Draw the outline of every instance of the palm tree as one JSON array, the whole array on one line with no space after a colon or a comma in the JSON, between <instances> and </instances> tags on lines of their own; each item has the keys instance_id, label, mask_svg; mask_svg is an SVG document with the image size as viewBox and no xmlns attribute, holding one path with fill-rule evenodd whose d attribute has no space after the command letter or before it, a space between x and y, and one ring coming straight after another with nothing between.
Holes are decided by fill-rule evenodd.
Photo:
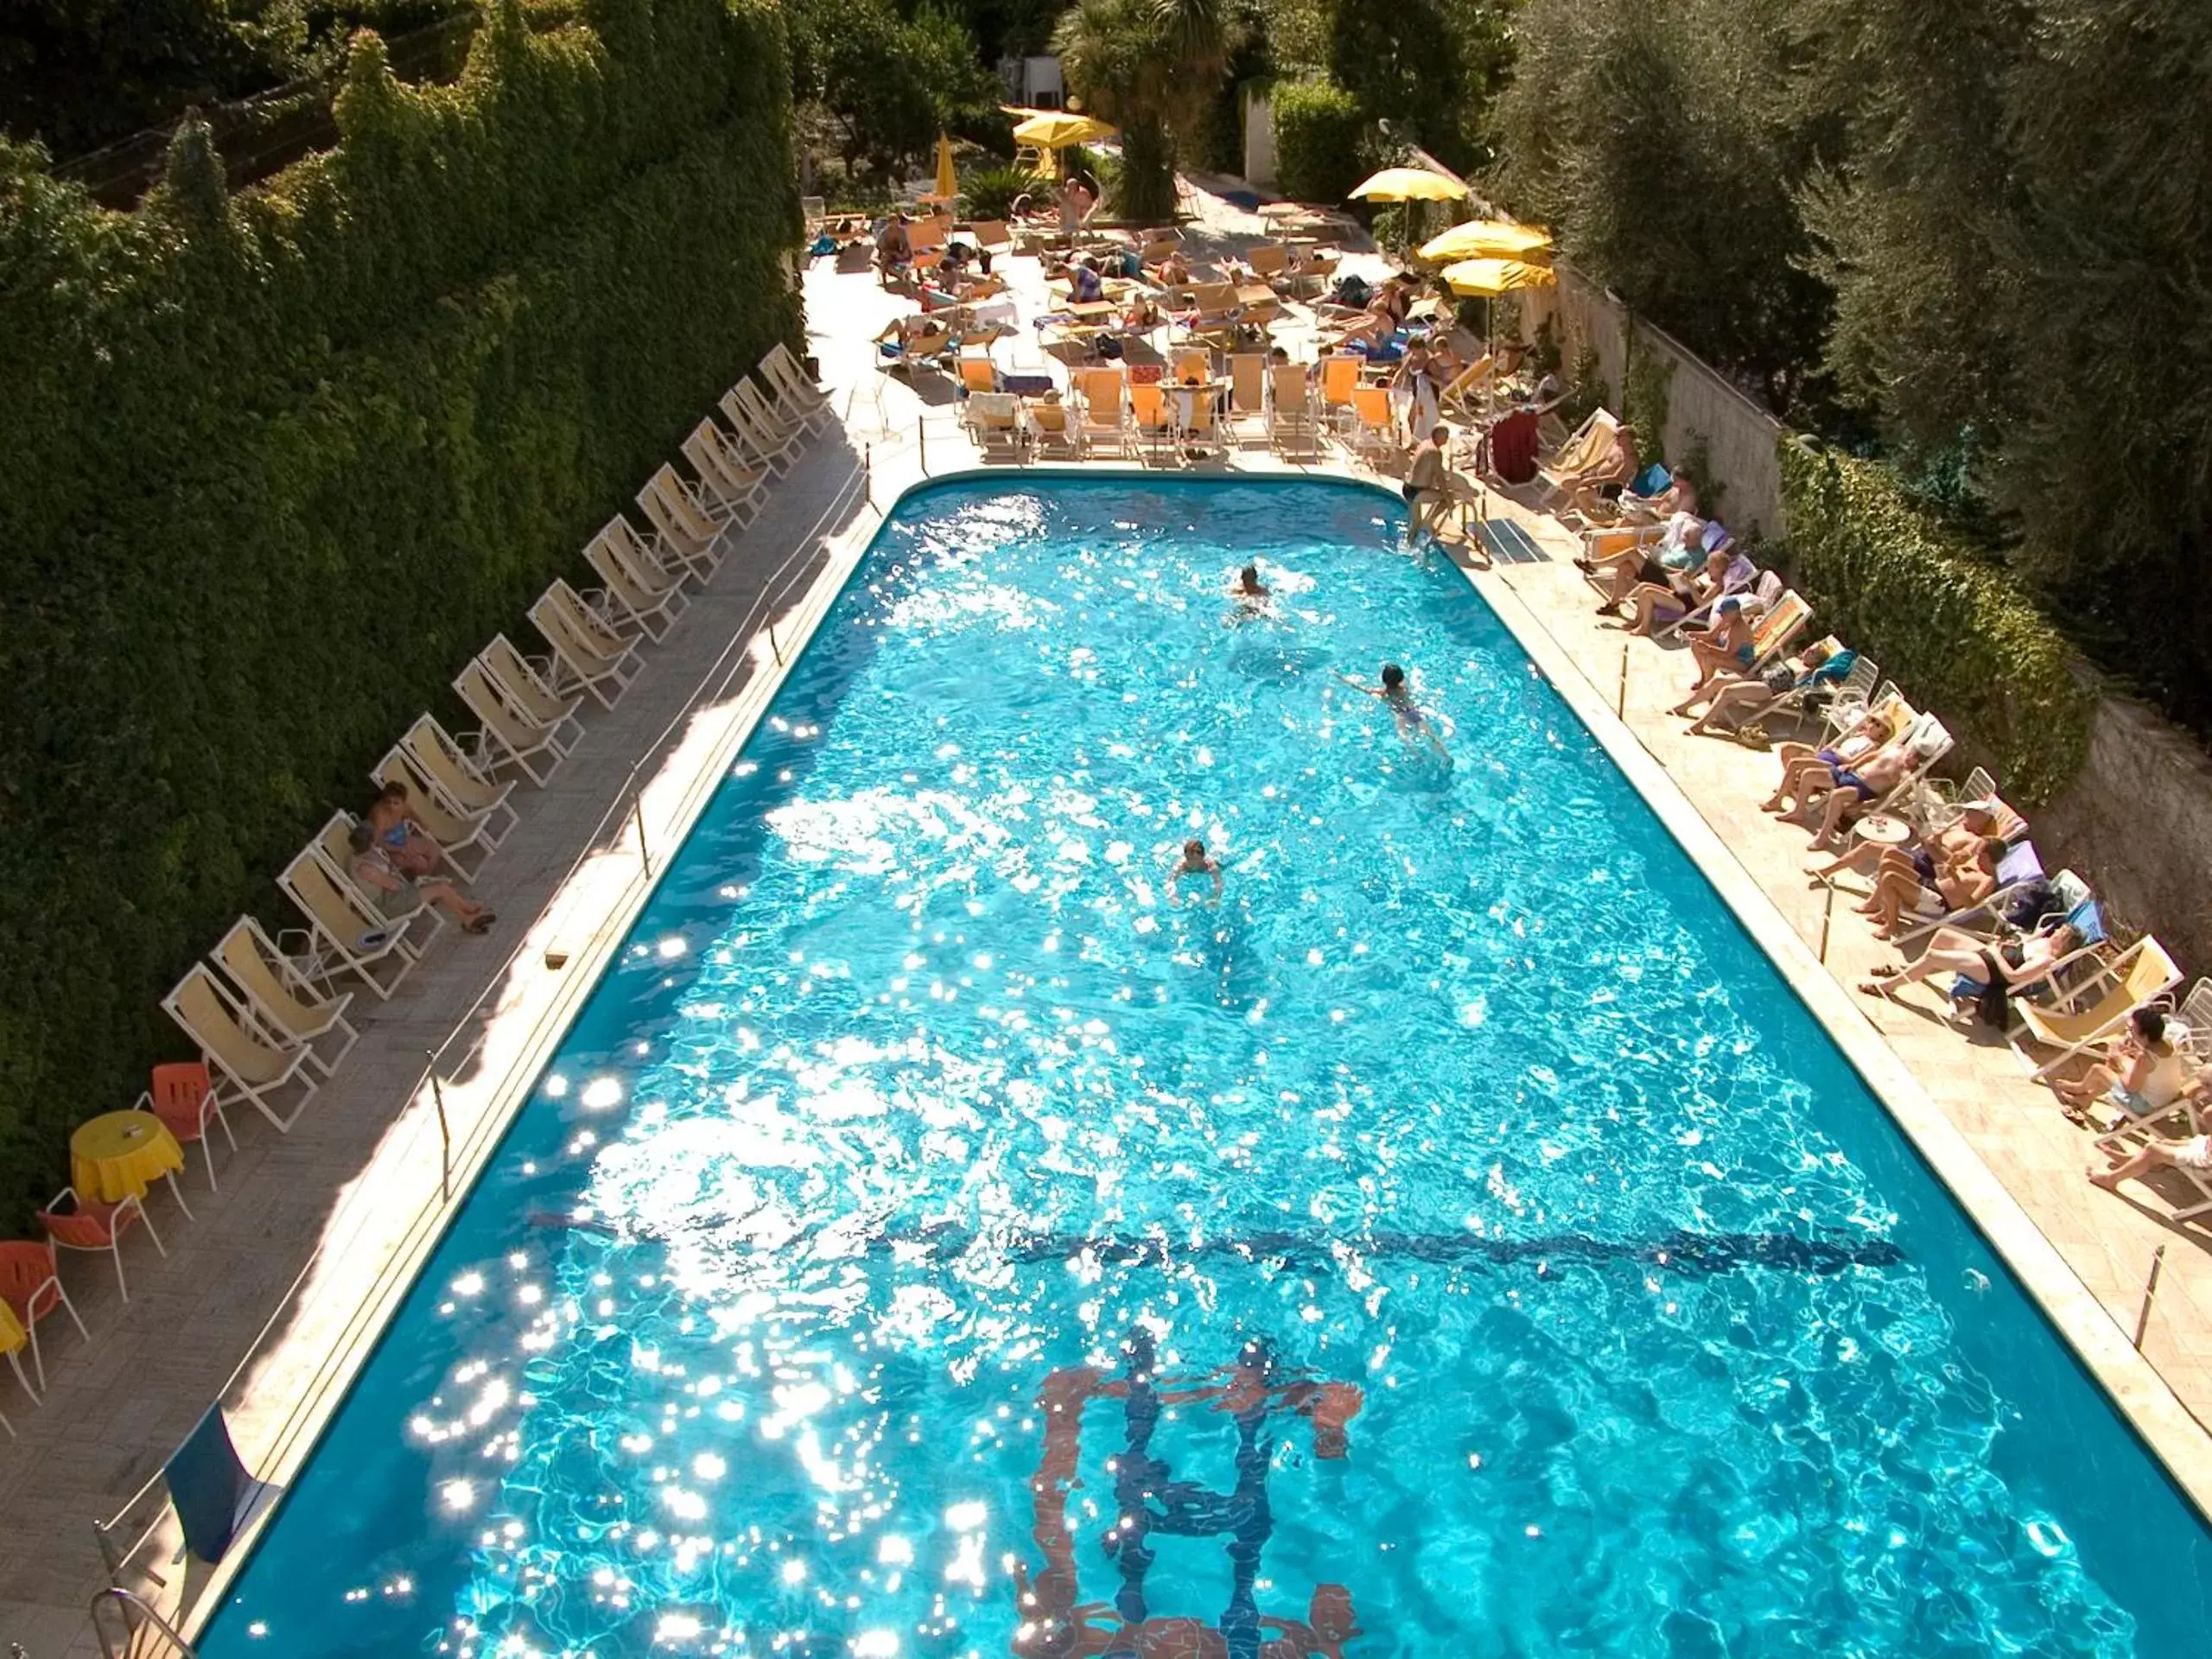
<instances>
[{"instance_id":1,"label":"palm tree","mask_svg":"<svg viewBox=\"0 0 2212 1659\"><path fill-rule=\"evenodd\" d=\"M1178 137L1197 127L1220 86L1233 46L1233 32L1224 0L1077 0L1054 32L1053 44L1070 86L1083 98L1087 111L1122 130L1122 164L1114 207L1124 217L1154 221L1172 217L1175 206L1174 174Z\"/></svg>"}]
</instances>

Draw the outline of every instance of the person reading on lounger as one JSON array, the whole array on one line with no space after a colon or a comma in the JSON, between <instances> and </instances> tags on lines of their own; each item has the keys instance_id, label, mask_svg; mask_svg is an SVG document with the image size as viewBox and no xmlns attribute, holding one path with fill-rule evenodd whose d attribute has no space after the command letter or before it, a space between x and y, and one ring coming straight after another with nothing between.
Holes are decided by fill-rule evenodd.
<instances>
[{"instance_id":1,"label":"person reading on lounger","mask_svg":"<svg viewBox=\"0 0 2212 1659\"><path fill-rule=\"evenodd\" d=\"M1599 502L1618 500L1623 489L1636 477L1641 466L1635 429L1625 424L1615 428L1606 449L1590 465L1562 476L1558 482L1571 494L1567 511L1587 518L1595 514Z\"/></svg>"},{"instance_id":2,"label":"person reading on lounger","mask_svg":"<svg viewBox=\"0 0 2212 1659\"><path fill-rule=\"evenodd\" d=\"M2135 1010L2105 1058L2087 1061L2079 1072L2050 1079L2068 1117L2086 1122L2092 1110L2101 1107L2117 1115L2119 1123L2142 1118L2169 1109L2190 1081L2188 1062L2177 1039L2185 1033L2159 1008L2145 1007Z\"/></svg>"},{"instance_id":3,"label":"person reading on lounger","mask_svg":"<svg viewBox=\"0 0 2212 1659\"><path fill-rule=\"evenodd\" d=\"M397 920L420 911L427 902L454 918L463 931L473 935L486 932L497 919L493 912L467 897L452 880L443 877L410 878L400 872L366 819L354 824L348 841L353 855L349 873L354 885L387 919Z\"/></svg>"},{"instance_id":4,"label":"person reading on lounger","mask_svg":"<svg viewBox=\"0 0 2212 1659\"><path fill-rule=\"evenodd\" d=\"M1808 712L1816 712L1821 697L1833 692L1856 664L1856 654L1823 640L1811 644L1797 655L1770 665L1756 677L1723 684L1713 692L1707 710L1688 728L1692 734L1711 734L1715 731L1733 732L1749 715L1793 692L1799 694Z\"/></svg>"},{"instance_id":5,"label":"person reading on lounger","mask_svg":"<svg viewBox=\"0 0 2212 1659\"><path fill-rule=\"evenodd\" d=\"M1723 684L1745 677L1757 654L1752 626L1739 597L1729 596L1717 605L1713 625L1702 633L1688 637L1688 643L1699 674L1687 697L1670 711L1679 716L1688 716L1694 705L1712 695Z\"/></svg>"},{"instance_id":6,"label":"person reading on lounger","mask_svg":"<svg viewBox=\"0 0 2212 1659\"><path fill-rule=\"evenodd\" d=\"M437 869L444 856L442 846L410 816L410 798L405 786L396 780L385 785L366 814L366 820L396 868L404 876L418 879L429 876Z\"/></svg>"}]
</instances>

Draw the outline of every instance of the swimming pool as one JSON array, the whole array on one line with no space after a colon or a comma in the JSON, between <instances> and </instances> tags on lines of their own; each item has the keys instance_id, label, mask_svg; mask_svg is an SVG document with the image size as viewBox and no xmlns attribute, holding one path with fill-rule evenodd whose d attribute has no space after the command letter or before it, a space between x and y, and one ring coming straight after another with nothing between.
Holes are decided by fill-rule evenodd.
<instances>
[{"instance_id":1,"label":"swimming pool","mask_svg":"<svg viewBox=\"0 0 2212 1659\"><path fill-rule=\"evenodd\" d=\"M1397 554L1395 504L1347 485L1028 480L946 486L907 499L825 620L374 1355L200 1645L202 1654L583 1654L1265 1656L2175 1655L2196 1649L2212 1606L2212 1541L1709 887L1462 577ZM1409 667L1449 763L1338 676L1371 683L1386 657ZM1192 835L1224 865L1223 902L1166 877ZM1224 596L1229 573L1255 558L1274 595L1259 615Z\"/></svg>"}]
</instances>

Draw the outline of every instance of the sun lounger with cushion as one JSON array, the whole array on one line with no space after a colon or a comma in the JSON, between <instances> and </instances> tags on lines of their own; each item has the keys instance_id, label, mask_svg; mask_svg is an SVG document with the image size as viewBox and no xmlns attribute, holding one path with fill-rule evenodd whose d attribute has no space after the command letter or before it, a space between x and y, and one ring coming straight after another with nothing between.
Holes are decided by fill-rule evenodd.
<instances>
[{"instance_id":1,"label":"sun lounger with cushion","mask_svg":"<svg viewBox=\"0 0 2212 1659\"><path fill-rule=\"evenodd\" d=\"M429 785L446 810L461 817L486 823L480 843L495 849L518 820L518 812L508 799L514 786L511 781L499 781L431 715L424 713L414 723L385 759L398 758Z\"/></svg>"},{"instance_id":2,"label":"sun lounger with cushion","mask_svg":"<svg viewBox=\"0 0 2212 1659\"><path fill-rule=\"evenodd\" d=\"M575 723L572 714L552 724L541 723L518 708L502 686L494 680L480 658L471 661L453 683L455 690L478 721L500 765L514 765L542 788L582 737L581 726L575 739L566 736L567 728Z\"/></svg>"},{"instance_id":3,"label":"sun lounger with cushion","mask_svg":"<svg viewBox=\"0 0 2212 1659\"><path fill-rule=\"evenodd\" d=\"M617 516L585 548L586 561L605 585L600 592L597 613L616 630L640 631L656 641L664 637L676 619L689 607L681 575L666 572L638 544L626 521Z\"/></svg>"},{"instance_id":4,"label":"sun lounger with cushion","mask_svg":"<svg viewBox=\"0 0 2212 1659\"><path fill-rule=\"evenodd\" d=\"M162 1006L199 1047L211 1073L220 1073L221 1087L248 1102L280 1132L288 1132L318 1088L317 1080L305 1071L311 1051L304 1044L281 1044L253 1022L244 1004L203 964L194 964L164 999ZM288 1110L278 1103L289 1092L292 1096Z\"/></svg>"},{"instance_id":5,"label":"sun lounger with cushion","mask_svg":"<svg viewBox=\"0 0 2212 1659\"><path fill-rule=\"evenodd\" d=\"M265 1030L278 1045L305 1047L310 1063L326 1077L331 1076L359 1038L346 1017L353 993L319 992L302 969L269 938L254 918L243 914L219 941L212 958L250 1008L254 1022Z\"/></svg>"},{"instance_id":6,"label":"sun lounger with cushion","mask_svg":"<svg viewBox=\"0 0 2212 1659\"><path fill-rule=\"evenodd\" d=\"M639 669L632 645L600 619L567 582L558 578L530 608L529 615L552 650L551 689L564 696L572 687L587 691L604 708L612 709L634 680Z\"/></svg>"},{"instance_id":7,"label":"sun lounger with cushion","mask_svg":"<svg viewBox=\"0 0 2212 1659\"><path fill-rule=\"evenodd\" d=\"M334 878L321 855L312 847L302 850L278 876L278 886L308 924L308 952L289 951L312 983L329 988L340 971L354 973L381 1000L388 999L419 959L420 950L408 937L418 917L386 918Z\"/></svg>"},{"instance_id":8,"label":"sun lounger with cushion","mask_svg":"<svg viewBox=\"0 0 2212 1659\"><path fill-rule=\"evenodd\" d=\"M2034 1070L2035 1078L2043 1080L2064 1062L2090 1045L2114 1033L2139 1008L2145 1007L2182 982L2182 975L2167 951L2155 938L2146 936L2111 960L2086 982L2066 988L2050 1007L2040 1007L2026 1001L2015 1002L2014 1009L2030 1042L2058 1051Z\"/></svg>"}]
</instances>

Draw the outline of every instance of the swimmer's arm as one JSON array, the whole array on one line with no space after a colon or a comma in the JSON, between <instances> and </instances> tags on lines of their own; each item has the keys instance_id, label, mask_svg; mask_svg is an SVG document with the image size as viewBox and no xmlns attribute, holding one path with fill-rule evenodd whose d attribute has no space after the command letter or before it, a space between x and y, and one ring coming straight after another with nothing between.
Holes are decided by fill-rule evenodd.
<instances>
[{"instance_id":1,"label":"swimmer's arm","mask_svg":"<svg viewBox=\"0 0 2212 1659\"><path fill-rule=\"evenodd\" d=\"M1217 902L1224 897L1224 887L1223 875L1217 863L1209 870L1214 900Z\"/></svg>"}]
</instances>

